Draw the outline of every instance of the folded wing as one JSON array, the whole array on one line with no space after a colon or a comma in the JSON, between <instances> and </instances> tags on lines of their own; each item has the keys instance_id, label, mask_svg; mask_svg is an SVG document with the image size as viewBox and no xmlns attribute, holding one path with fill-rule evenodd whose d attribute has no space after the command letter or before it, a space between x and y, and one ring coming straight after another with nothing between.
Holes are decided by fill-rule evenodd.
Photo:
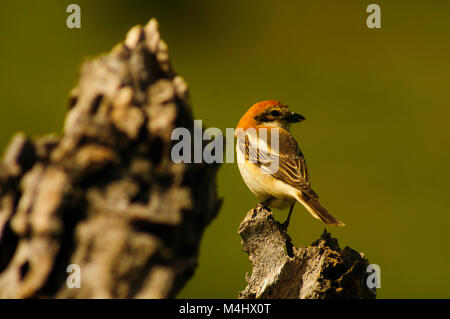
<instances>
[{"instance_id":1,"label":"folded wing","mask_svg":"<svg viewBox=\"0 0 450 319\"><path fill-rule=\"evenodd\" d=\"M261 144L258 146L255 139L250 136L246 135L238 139L240 149L245 156L246 160L249 160L256 165L260 166L262 170L276 178L283 181L299 190L308 197L313 198L318 198L317 194L310 188L310 180L305 159L295 140L290 133L283 129L271 128L271 130L278 130L278 151L272 144L271 133L267 134L267 147ZM274 162L278 162L278 169L274 170L268 167Z\"/></svg>"}]
</instances>

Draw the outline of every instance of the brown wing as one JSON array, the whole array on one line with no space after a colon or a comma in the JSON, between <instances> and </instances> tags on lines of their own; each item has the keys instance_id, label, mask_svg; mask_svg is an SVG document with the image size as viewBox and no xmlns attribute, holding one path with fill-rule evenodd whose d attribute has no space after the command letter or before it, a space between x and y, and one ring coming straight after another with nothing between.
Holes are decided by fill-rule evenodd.
<instances>
[{"instance_id":1,"label":"brown wing","mask_svg":"<svg viewBox=\"0 0 450 319\"><path fill-rule=\"evenodd\" d=\"M274 177L285 182L294 187L300 190L305 194L313 198L318 198L317 194L310 188L310 180L305 159L295 140L290 133L280 128L279 137L279 148L278 152L268 150L267 152L259 152L258 147L247 138L238 138L239 147L245 156L246 159L259 166ZM274 172L267 169L273 161L278 161L279 164L278 169ZM267 138L268 141L270 145L271 138Z\"/></svg>"}]
</instances>

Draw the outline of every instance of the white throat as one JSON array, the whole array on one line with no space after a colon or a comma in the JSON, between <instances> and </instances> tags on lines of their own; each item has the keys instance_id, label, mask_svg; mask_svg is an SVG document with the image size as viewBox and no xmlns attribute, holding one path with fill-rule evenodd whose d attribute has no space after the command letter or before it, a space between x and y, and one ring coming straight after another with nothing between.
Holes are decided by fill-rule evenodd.
<instances>
[{"instance_id":1,"label":"white throat","mask_svg":"<svg viewBox=\"0 0 450 319\"><path fill-rule=\"evenodd\" d=\"M285 121L271 121L269 122L263 122L262 125L270 127L281 128L288 130L290 129L290 124L292 124Z\"/></svg>"}]
</instances>

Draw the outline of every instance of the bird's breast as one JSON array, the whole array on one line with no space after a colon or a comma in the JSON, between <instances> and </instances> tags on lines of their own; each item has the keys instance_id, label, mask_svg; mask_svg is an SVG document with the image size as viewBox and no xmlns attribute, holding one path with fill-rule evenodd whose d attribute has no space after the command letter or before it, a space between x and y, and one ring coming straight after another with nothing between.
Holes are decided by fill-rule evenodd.
<instances>
[{"instance_id":1,"label":"bird's breast","mask_svg":"<svg viewBox=\"0 0 450 319\"><path fill-rule=\"evenodd\" d=\"M292 196L293 188L287 184L275 178L269 174L263 172L259 166L241 157L241 161L238 161L239 170L244 181L252 193L256 195L261 200L265 200L270 196L274 198L275 200L271 202L270 206L277 208L286 208L296 199ZM237 148L238 157L243 156L238 146Z\"/></svg>"}]
</instances>

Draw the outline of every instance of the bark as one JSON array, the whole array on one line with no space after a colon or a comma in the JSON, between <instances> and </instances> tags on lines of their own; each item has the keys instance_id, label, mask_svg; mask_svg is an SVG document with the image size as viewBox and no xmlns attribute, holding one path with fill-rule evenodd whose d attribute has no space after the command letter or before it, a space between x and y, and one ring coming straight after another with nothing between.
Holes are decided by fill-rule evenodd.
<instances>
[{"instance_id":1,"label":"bark","mask_svg":"<svg viewBox=\"0 0 450 319\"><path fill-rule=\"evenodd\" d=\"M244 290L240 292L239 297L248 299L259 298L323 299L340 298L376 298L376 289L369 289L366 283L368 275L366 269L369 264L363 255L348 247L340 249L337 241L325 230L321 237L310 246L297 248L293 245L289 236L279 222L275 221L272 212L260 205L249 212L239 227L239 233L242 238L242 248L248 255L253 267L251 276L245 276L248 284Z\"/></svg>"},{"instance_id":2,"label":"bark","mask_svg":"<svg viewBox=\"0 0 450 319\"><path fill-rule=\"evenodd\" d=\"M185 127L193 131L193 119L188 99L187 85L182 78L174 73L169 62L167 45L160 39L157 22L152 20L144 27L137 26L130 30L124 43L119 44L108 54L85 62L82 66L78 86L71 92L68 112L62 137L48 135L33 141L22 134L15 135L5 154L0 170L0 298L159 298L174 297L196 269L199 244L205 228L217 214L220 204L216 192L216 165L174 163L171 159L171 132L176 127ZM73 279L67 271L70 264L77 264L81 272L81 288L68 288L67 279Z\"/></svg>"}]
</instances>

